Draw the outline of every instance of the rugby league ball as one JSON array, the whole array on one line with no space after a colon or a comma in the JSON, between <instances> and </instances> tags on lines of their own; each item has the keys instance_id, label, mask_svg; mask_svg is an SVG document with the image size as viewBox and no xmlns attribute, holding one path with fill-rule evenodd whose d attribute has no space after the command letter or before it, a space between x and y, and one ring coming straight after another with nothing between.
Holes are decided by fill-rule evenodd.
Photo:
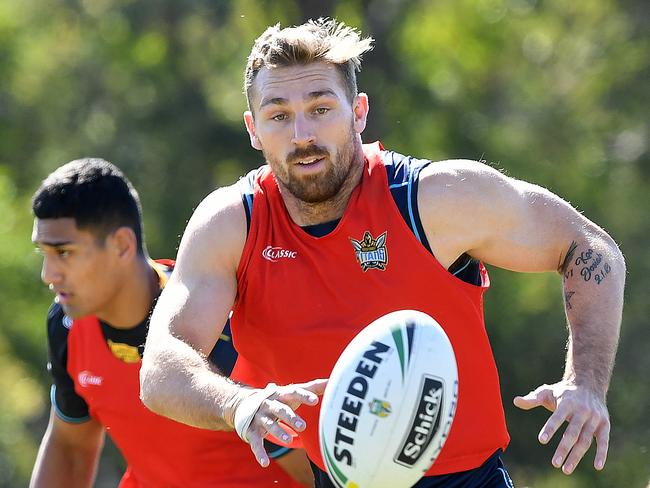
<instances>
[{"instance_id":1,"label":"rugby league ball","mask_svg":"<svg viewBox=\"0 0 650 488\"><path fill-rule=\"evenodd\" d=\"M431 466L443 447L453 420L457 400L458 378L455 356L450 341L441 326L427 314L412 310L400 310L381 317L362 330L344 350L334 367L323 397L319 423L319 436L321 452L328 474L336 487L343 488L407 488L416 483Z\"/></svg>"}]
</instances>

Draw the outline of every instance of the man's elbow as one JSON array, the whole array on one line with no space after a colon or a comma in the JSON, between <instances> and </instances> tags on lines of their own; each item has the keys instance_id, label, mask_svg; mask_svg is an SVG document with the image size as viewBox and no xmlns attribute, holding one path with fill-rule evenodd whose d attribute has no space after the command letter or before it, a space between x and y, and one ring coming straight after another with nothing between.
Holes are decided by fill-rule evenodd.
<instances>
[{"instance_id":1,"label":"man's elbow","mask_svg":"<svg viewBox=\"0 0 650 488\"><path fill-rule=\"evenodd\" d=\"M142 403L150 410L156 413L162 413L161 409L164 402L161 397L160 382L158 378L157 369L152 358L148 358L146 354L144 355L140 372L140 398Z\"/></svg>"}]
</instances>

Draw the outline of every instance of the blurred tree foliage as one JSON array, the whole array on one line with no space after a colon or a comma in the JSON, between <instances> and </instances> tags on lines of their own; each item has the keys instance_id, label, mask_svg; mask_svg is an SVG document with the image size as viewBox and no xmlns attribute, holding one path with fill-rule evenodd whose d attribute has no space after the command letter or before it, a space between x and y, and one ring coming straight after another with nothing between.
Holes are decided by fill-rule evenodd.
<instances>
[{"instance_id":1,"label":"blurred tree foliage","mask_svg":"<svg viewBox=\"0 0 650 488\"><path fill-rule=\"evenodd\" d=\"M535 438L547 415L543 412L520 412L511 407L511 397L561 376L566 335L557 275L520 275L491 269L493 285L487 299L487 321L501 375L504 401L512 437L506 460L518 487L644 487L650 475L650 381L648 278L650 262L647 240L650 236L650 93L650 7L644 0L567 2L559 0L370 0L273 2L260 0L223 1L123 0L4 0L0 5L0 253L0 371L0 487L26 485L48 411L44 318L50 297L39 281L39 258L32 251L29 197L42 178L61 163L84 156L100 156L115 162L128 174L142 195L149 252L155 257L174 256L180 234L193 208L212 188L235 181L240 174L262 162L260 154L251 150L240 118L246 104L241 92L243 66L253 41L266 26L280 21L284 25L323 15L333 15L376 37L376 49L366 57L358 83L371 98L371 118L364 140L380 138L388 148L432 159L459 157L486 160L511 175L541 184L565 197L616 237L628 260L628 281L621 343L609 399L613 427L608 466L598 475L592 468L593 448L572 477L566 477L549 466L553 447L539 446ZM121 464L113 452L104 457L99 486L114 486Z\"/></svg>"}]
</instances>

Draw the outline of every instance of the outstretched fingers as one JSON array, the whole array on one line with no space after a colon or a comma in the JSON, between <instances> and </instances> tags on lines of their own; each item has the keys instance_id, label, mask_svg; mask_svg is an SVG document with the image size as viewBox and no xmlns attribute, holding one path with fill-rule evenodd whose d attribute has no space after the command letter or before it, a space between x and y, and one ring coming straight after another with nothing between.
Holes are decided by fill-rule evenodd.
<instances>
[{"instance_id":1,"label":"outstretched fingers","mask_svg":"<svg viewBox=\"0 0 650 488\"><path fill-rule=\"evenodd\" d=\"M560 404L549 418L538 434L538 439L540 443L545 444L555 435L565 421L569 420L570 410L566 404Z\"/></svg>"},{"instance_id":2,"label":"outstretched fingers","mask_svg":"<svg viewBox=\"0 0 650 488\"><path fill-rule=\"evenodd\" d=\"M306 383L285 385L279 387L274 384L270 384L262 390L258 390L243 401L238 408L235 417L235 426L240 437L249 443L252 451L260 465L264 467L268 466L270 462L263 443L264 438L270 435L281 443L290 443L293 435L286 428L293 429L298 432L303 431L306 427L306 422L295 411L301 404L316 405L319 401L318 396L322 394L327 383L327 379L317 379Z\"/></svg>"},{"instance_id":3,"label":"outstretched fingers","mask_svg":"<svg viewBox=\"0 0 650 488\"><path fill-rule=\"evenodd\" d=\"M586 444L587 449L591 442L591 436L587 442L586 437L589 428L585 429L585 426L589 425L587 418L583 413L573 412L572 418L568 419L568 424L552 458L552 463L554 467L561 468L565 474L570 474L579 460L580 460L586 449L578 457L579 451L583 448L580 446ZM574 452L572 458L568 459L569 452ZM593 430L590 435L593 436Z\"/></svg>"},{"instance_id":4,"label":"outstretched fingers","mask_svg":"<svg viewBox=\"0 0 650 488\"><path fill-rule=\"evenodd\" d=\"M294 410L294 408L278 397L277 399L267 401L264 406L264 414L271 418L276 425L278 421L282 422L299 432L304 430L306 426L305 422ZM287 432L282 429L287 437L281 435L280 437L276 436L279 439L284 442L290 442L291 438ZM273 428L272 430L268 430L269 433L275 436L276 433L282 434Z\"/></svg>"},{"instance_id":5,"label":"outstretched fingers","mask_svg":"<svg viewBox=\"0 0 650 488\"><path fill-rule=\"evenodd\" d=\"M270 460L268 455L264 447L264 436L256 429L252 429L249 435L249 444L252 451L257 461L262 467L266 467L270 465Z\"/></svg>"},{"instance_id":6,"label":"outstretched fingers","mask_svg":"<svg viewBox=\"0 0 650 488\"><path fill-rule=\"evenodd\" d=\"M594 461L594 467L599 470L603 468L607 457L610 429L610 423L606 405L603 396L584 386L576 385L566 381L562 381L553 385L544 385L524 396L514 398L514 402L517 407L527 410L535 407L542 406L553 412L539 433L538 438L542 444L547 444L561 429L566 422L566 428L552 458L552 464L557 468L561 468L565 474L571 474L589 449L595 437L596 440L596 455Z\"/></svg>"},{"instance_id":7,"label":"outstretched fingers","mask_svg":"<svg viewBox=\"0 0 650 488\"><path fill-rule=\"evenodd\" d=\"M563 472L566 474L571 474L574 470L589 448L592 443L597 424L593 418L583 424L582 428L575 440L572 439L571 450L562 467ZM570 426L565 433L565 437L569 430Z\"/></svg>"}]
</instances>

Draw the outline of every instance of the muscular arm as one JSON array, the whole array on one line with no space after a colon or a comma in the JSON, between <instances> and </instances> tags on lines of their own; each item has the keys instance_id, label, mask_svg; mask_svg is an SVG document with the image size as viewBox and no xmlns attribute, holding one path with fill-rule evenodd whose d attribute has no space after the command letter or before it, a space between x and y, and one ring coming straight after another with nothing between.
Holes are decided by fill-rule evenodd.
<instances>
[{"instance_id":1,"label":"muscular arm","mask_svg":"<svg viewBox=\"0 0 650 488\"><path fill-rule=\"evenodd\" d=\"M220 335L232 306L237 291L236 272L246 237L245 216L238 188L230 187L214 192L200 204L190 221L181 242L175 269L159 300L152 316L140 374L142 402L154 412L193 426L216 430L231 430L235 424L235 415L238 408L253 417L245 436L259 463L265 466L270 462L261 442L267 433L286 442L291 438L277 423L278 418L300 432L305 429L304 421L292 411L301 403L314 404L318 401L316 394L324 389L324 382L267 389L263 392L240 386L227 379L209 366L206 358Z\"/></svg>"},{"instance_id":2,"label":"muscular arm","mask_svg":"<svg viewBox=\"0 0 650 488\"><path fill-rule=\"evenodd\" d=\"M49 423L39 449L30 482L30 488L86 488L91 487L95 478L99 454L103 445L104 433L102 426L93 419L79 424L68 423L60 419L52 409L50 413Z\"/></svg>"},{"instance_id":3,"label":"muscular arm","mask_svg":"<svg viewBox=\"0 0 650 488\"><path fill-rule=\"evenodd\" d=\"M546 444L566 419L569 424L553 458L553 464L568 473L573 471L595 437L598 444L595 467L600 470L605 462L609 433L609 422L605 401L618 341L622 312L625 265L621 252L608 234L579 213L561 198L538 186L512 179L485 165L470 161L447 161L434 164L426 169L421 178L419 205L423 223L433 251L440 262L447 267L463 252L490 264L515 271L530 272L554 271L560 273L563 280L565 309L569 328L568 350L563 380L553 385L545 385L525 396L515 398L515 404L523 409L543 405L554 413L540 433L540 441Z\"/></svg>"},{"instance_id":4,"label":"muscular arm","mask_svg":"<svg viewBox=\"0 0 650 488\"><path fill-rule=\"evenodd\" d=\"M212 193L202 202L189 222L180 246L175 270L159 299L151 319L141 370L141 397L146 406L155 412L193 426L216 430L232 430L232 418L226 419L226 408L241 388L209 368L207 356L221 334L236 293L236 268L245 238L245 216L238 196L232 187Z\"/></svg>"}]
</instances>

